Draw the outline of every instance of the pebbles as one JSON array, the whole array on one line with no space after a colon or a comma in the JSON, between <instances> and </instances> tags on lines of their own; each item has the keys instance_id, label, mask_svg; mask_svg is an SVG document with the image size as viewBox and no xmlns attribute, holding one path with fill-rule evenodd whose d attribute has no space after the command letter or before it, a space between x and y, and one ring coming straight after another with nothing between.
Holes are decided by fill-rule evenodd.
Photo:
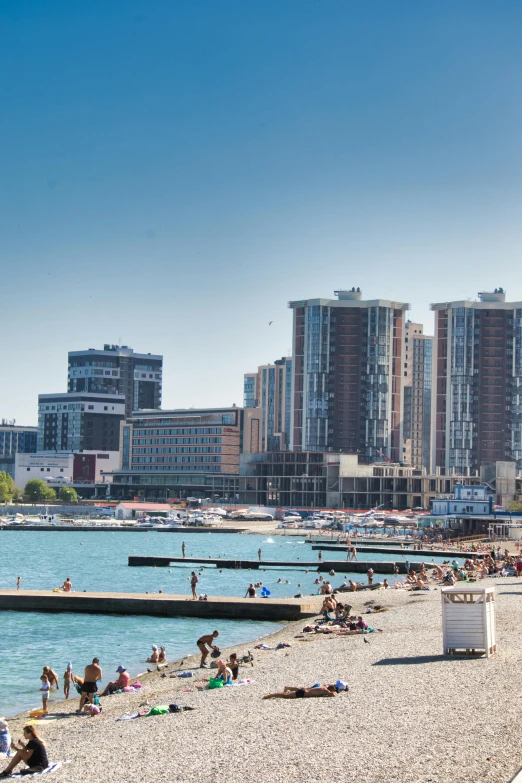
<instances>
[{"instance_id":1,"label":"pebbles","mask_svg":"<svg viewBox=\"0 0 522 783\"><path fill-rule=\"evenodd\" d=\"M52 759L72 759L72 764L53 775L53 782L80 780L84 783L161 783L175 779L197 783L343 783L347 781L377 783L497 783L509 780L522 764L519 733L522 704L517 691L522 659L522 581L512 578L494 580L497 588L497 654L489 659L443 659L440 590L431 590L418 596L396 590L379 591L378 601L392 610L371 616L371 624L385 632L372 634L368 645L362 636L343 637L313 636L308 644L296 639L306 622L293 623L270 638L270 646L284 640L293 646L285 651L254 651L254 666L241 666L239 676L255 678L257 685L200 692L193 691L193 679L163 679L157 671L140 679L145 685L140 693L103 698L103 714L95 718L73 717L40 726ZM350 692L333 699L277 700L262 701L262 694L285 686L332 682L339 678L349 682ZM126 711L135 711L145 699L155 704L175 702L197 708L193 711L122 722L114 721ZM368 594L353 594L353 613L364 612L368 603ZM21 736L22 721L9 721L15 738ZM185 659L184 668L196 666L197 656ZM210 670L196 670L196 678L209 676ZM233 648L242 656L249 646ZM65 709L75 709L75 699Z\"/></svg>"}]
</instances>

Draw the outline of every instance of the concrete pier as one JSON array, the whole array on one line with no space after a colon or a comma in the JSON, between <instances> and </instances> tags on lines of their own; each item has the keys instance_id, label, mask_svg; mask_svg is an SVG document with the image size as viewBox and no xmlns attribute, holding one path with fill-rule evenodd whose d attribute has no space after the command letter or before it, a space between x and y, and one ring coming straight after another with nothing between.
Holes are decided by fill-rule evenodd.
<instances>
[{"instance_id":1,"label":"concrete pier","mask_svg":"<svg viewBox=\"0 0 522 783\"><path fill-rule=\"evenodd\" d=\"M450 560L456 557L466 558L475 556L482 559L483 554L474 552L463 552L443 550L436 550L426 549L416 550L405 548L387 546L365 545L359 545L355 542L352 542L351 547L355 546L358 553L362 554L366 552L371 553L381 553L398 555L399 557L420 556L443 557ZM335 551L346 554L347 549L346 545L326 544L312 544L311 549L323 551Z\"/></svg>"},{"instance_id":2,"label":"concrete pier","mask_svg":"<svg viewBox=\"0 0 522 783\"><path fill-rule=\"evenodd\" d=\"M167 617L181 616L206 618L216 621L220 619L243 619L263 621L291 621L316 616L319 612L322 601L321 596L309 596L298 599L291 598L277 599L266 598L252 599L229 597L211 597L206 601L192 600L186 596L119 593L56 593L51 591L5 590L0 592L0 611L69 612L95 614L149 615Z\"/></svg>"},{"instance_id":3,"label":"concrete pier","mask_svg":"<svg viewBox=\"0 0 522 783\"><path fill-rule=\"evenodd\" d=\"M279 568L304 569L323 572L335 571L341 573L366 573L370 567L378 574L394 574L394 562L349 561L345 560L339 561L324 560L306 561L267 561L200 558L189 558L154 556L144 556L132 555L127 558L130 566L168 567L172 565L201 566L214 566L218 568L253 570L268 568ZM397 561L396 565L400 573L405 574L407 570L405 561ZM410 562L410 567L420 571L421 563ZM429 567L434 567L430 564L425 563Z\"/></svg>"}]
</instances>

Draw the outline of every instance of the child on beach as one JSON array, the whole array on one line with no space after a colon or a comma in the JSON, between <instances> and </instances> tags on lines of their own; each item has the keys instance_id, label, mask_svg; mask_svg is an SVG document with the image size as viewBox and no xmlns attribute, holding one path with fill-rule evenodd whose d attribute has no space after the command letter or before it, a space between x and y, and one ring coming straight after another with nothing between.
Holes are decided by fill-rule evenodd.
<instances>
[{"instance_id":1,"label":"child on beach","mask_svg":"<svg viewBox=\"0 0 522 783\"><path fill-rule=\"evenodd\" d=\"M68 662L67 668L63 675L64 683L64 693L65 699L69 699L70 687L73 676L72 671L72 664Z\"/></svg>"},{"instance_id":2,"label":"child on beach","mask_svg":"<svg viewBox=\"0 0 522 783\"><path fill-rule=\"evenodd\" d=\"M49 695L50 687L50 683L47 675L43 674L40 678L42 685L40 689L42 698L42 702L43 714L47 714L47 704Z\"/></svg>"}]
</instances>

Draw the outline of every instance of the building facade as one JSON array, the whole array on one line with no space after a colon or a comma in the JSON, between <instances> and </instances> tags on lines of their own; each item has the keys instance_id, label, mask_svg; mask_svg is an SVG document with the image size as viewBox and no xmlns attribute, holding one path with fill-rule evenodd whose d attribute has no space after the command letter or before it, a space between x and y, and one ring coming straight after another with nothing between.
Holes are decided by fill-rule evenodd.
<instances>
[{"instance_id":1,"label":"building facade","mask_svg":"<svg viewBox=\"0 0 522 783\"><path fill-rule=\"evenodd\" d=\"M145 409L157 409L161 407L163 357L159 355L134 353L133 349L126 346L105 344L103 350L92 349L68 352L68 392L84 392L98 394L119 394L125 396L125 417L130 417L133 411Z\"/></svg>"},{"instance_id":2,"label":"building facade","mask_svg":"<svg viewBox=\"0 0 522 783\"><path fill-rule=\"evenodd\" d=\"M409 304L384 300L362 300L360 289L336 291L337 300L316 299L289 302L289 306L293 311L293 357L291 449L305 451L333 451L360 455L361 460L372 462L381 457L396 462L401 460L402 448L404 317Z\"/></svg>"},{"instance_id":3,"label":"building facade","mask_svg":"<svg viewBox=\"0 0 522 783\"><path fill-rule=\"evenodd\" d=\"M0 459L7 457L11 457L17 453L30 453L37 451L37 439L38 427L19 426L13 421L2 420L0 424Z\"/></svg>"},{"instance_id":4,"label":"building facade","mask_svg":"<svg viewBox=\"0 0 522 783\"><path fill-rule=\"evenodd\" d=\"M244 455L241 460L241 471L238 502L251 505L309 509L324 508L351 510L365 510L378 507L388 510L401 510L418 508L429 509L431 503L438 495L451 493L462 478L457 475L442 475L440 471L429 473L424 469L385 463L363 464L356 455L307 452L282 452L254 455ZM481 483L479 476L471 476L466 479L470 486Z\"/></svg>"},{"instance_id":5,"label":"building facade","mask_svg":"<svg viewBox=\"0 0 522 783\"><path fill-rule=\"evenodd\" d=\"M136 413L122 424L121 468L113 474L113 496L123 498L137 496L162 499L190 496L235 499L238 489L240 453L255 453L259 450L260 410L232 407L211 409L192 409L165 411L147 411Z\"/></svg>"},{"instance_id":6,"label":"building facade","mask_svg":"<svg viewBox=\"0 0 522 783\"><path fill-rule=\"evenodd\" d=\"M479 301L460 301L432 304L435 314L435 333L433 350L434 388L432 403L432 430L434 434L432 446L433 464L447 470L455 470L464 474L469 470L475 471L485 463L501 461L514 461L519 472L522 468L522 302L509 303L505 301L505 293L502 288L479 294Z\"/></svg>"},{"instance_id":7,"label":"building facade","mask_svg":"<svg viewBox=\"0 0 522 783\"><path fill-rule=\"evenodd\" d=\"M120 444L120 423L125 415L126 400L122 395L87 393L65 393L61 394L39 394L38 435L39 451L62 451L67 452L97 450L118 453Z\"/></svg>"},{"instance_id":8,"label":"building facade","mask_svg":"<svg viewBox=\"0 0 522 783\"><path fill-rule=\"evenodd\" d=\"M423 334L423 328L422 324L407 321L405 327L405 338L403 372L404 384L404 405L402 461L406 464L417 468L424 467L429 471L430 465L431 410L432 360L432 338Z\"/></svg>"},{"instance_id":9,"label":"building facade","mask_svg":"<svg viewBox=\"0 0 522 783\"><path fill-rule=\"evenodd\" d=\"M292 366L292 357L284 357L271 364L259 366L257 373L249 373L244 375L244 402L245 408L261 408L260 451L276 451L288 449L290 441Z\"/></svg>"}]
</instances>

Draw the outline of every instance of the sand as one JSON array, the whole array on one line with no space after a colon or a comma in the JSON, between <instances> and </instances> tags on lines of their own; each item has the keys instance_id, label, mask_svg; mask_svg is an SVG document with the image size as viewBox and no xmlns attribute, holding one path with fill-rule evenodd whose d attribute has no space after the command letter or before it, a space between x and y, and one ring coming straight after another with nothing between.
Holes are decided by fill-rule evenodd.
<instances>
[{"instance_id":1,"label":"sand","mask_svg":"<svg viewBox=\"0 0 522 783\"><path fill-rule=\"evenodd\" d=\"M236 648L240 654L251 648L255 656L254 667L241 666L240 676L255 678L256 685L201 692L193 691L193 681L163 678L156 672L139 679L145 684L140 695L116 695L102 699L103 714L95 718L76 716L39 726L52 760L70 759L72 763L53 774L52 781L136 783L178 780L196 783L293 783L298 781L400 783L507 783L522 765L522 748L519 737L522 714L522 700L517 697L522 655L522 579L504 578L486 581L496 586L497 654L489 659L448 659L442 657L440 589L418 594L392 590L349 595L355 611L363 611L369 601L390 607L390 611L366 618L384 633L340 638L313 636L309 640L295 639L306 622L293 623L264 641L268 644L289 640L291 649L274 652L253 651L253 645ZM349 682L350 692L331 699L262 700L262 694L287 686L331 682L339 678ZM146 698L153 704L176 702L196 707L194 711L117 723L115 718L135 709ZM9 721L15 738L20 736L21 719ZM181 669L196 665L196 658L188 658ZM115 667L106 663L104 683ZM65 709L77 708L76 698ZM180 668L170 664L167 672Z\"/></svg>"}]
</instances>

